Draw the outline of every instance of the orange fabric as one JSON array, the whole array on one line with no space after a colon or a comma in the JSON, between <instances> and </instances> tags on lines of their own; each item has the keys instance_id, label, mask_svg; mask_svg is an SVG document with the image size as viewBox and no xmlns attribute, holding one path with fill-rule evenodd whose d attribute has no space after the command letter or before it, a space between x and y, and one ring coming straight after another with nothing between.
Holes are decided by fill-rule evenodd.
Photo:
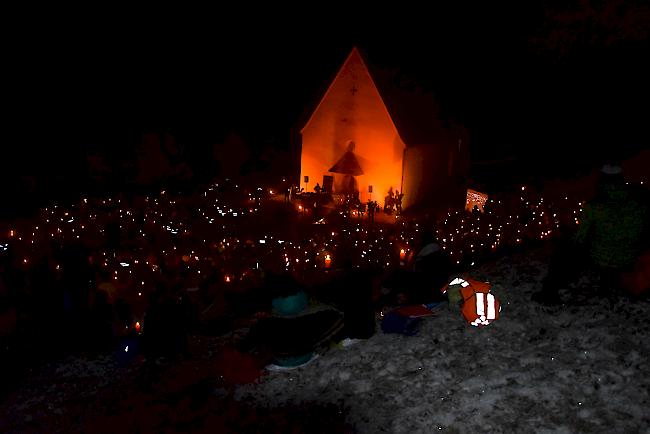
<instances>
[{"instance_id":1,"label":"orange fabric","mask_svg":"<svg viewBox=\"0 0 650 434\"><path fill-rule=\"evenodd\" d=\"M490 293L491 284L473 279L464 277L460 279L463 279L470 285L463 287L459 284L453 286L460 286L460 291L463 301L461 308L462 315L469 324L476 326L484 326L489 324L499 318L500 306L499 300ZM446 293L449 287L449 284L442 288L442 292ZM492 307L490 301L493 297L493 305Z\"/></svg>"}]
</instances>

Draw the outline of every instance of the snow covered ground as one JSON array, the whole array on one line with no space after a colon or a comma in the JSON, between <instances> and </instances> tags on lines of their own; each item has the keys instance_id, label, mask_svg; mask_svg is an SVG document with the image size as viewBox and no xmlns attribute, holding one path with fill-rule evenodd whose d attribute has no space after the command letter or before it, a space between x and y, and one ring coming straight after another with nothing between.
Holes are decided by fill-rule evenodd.
<instances>
[{"instance_id":1,"label":"snow covered ground","mask_svg":"<svg viewBox=\"0 0 650 434\"><path fill-rule=\"evenodd\" d=\"M257 384L239 386L233 393L239 405L261 409L260 432L276 432L269 426L283 427L281 418L304 417L314 423L330 424L317 432L343 432L339 418L345 418L351 432L366 433L534 433L650 433L650 380L648 326L650 303L619 301L611 308L608 301L591 296L595 276L588 274L562 294L565 299L574 298L571 306L548 308L529 302L531 293L541 287L540 280L546 273L546 254L541 250L504 258L475 270L470 276L492 282L503 305L501 319L481 330L468 325L459 314L444 309L433 317L424 319L418 336L385 335L379 330L372 338L344 348L335 347L306 366L294 370L267 373ZM215 348L197 352L197 358L172 366L148 392L137 388L137 366L122 366L110 357L87 360L70 358L36 371L21 388L0 403L0 432L93 432L100 426L107 432L156 431L193 431L190 426L202 427L200 432L218 432L227 417L250 421L250 413L222 403L217 389L197 407L184 402L191 384L209 375ZM186 417L190 422L176 421L172 424L170 416ZM245 430L228 432L256 432L252 421ZM183 371L189 379L173 383Z\"/></svg>"},{"instance_id":2,"label":"snow covered ground","mask_svg":"<svg viewBox=\"0 0 650 434\"><path fill-rule=\"evenodd\" d=\"M594 276L587 274L563 295L566 300L573 294L574 304L568 307L546 308L530 302L530 295L541 287L540 279L546 274L546 261L536 252L505 258L476 270L472 276L490 281L502 298L503 308L500 319L488 327L479 329L469 326L459 314L447 310L425 320L418 335L414 337L378 333L370 339L345 348L334 348L308 365L291 371L274 372L263 378L260 384L244 386L237 391L237 396L269 407L307 403L340 403L346 408L348 421L359 433L429 433L438 431L456 433L572 433L581 432L634 433L650 432L650 379L648 327L650 304L619 301L611 308L609 301L591 297Z\"/></svg>"}]
</instances>

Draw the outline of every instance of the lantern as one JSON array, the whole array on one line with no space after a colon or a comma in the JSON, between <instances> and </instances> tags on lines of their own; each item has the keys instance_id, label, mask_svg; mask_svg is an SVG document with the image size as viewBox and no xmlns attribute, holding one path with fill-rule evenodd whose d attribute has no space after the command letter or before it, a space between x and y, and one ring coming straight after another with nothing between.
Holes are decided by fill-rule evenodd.
<instances>
[{"instance_id":1,"label":"lantern","mask_svg":"<svg viewBox=\"0 0 650 434\"><path fill-rule=\"evenodd\" d=\"M225 281L226 283L230 283L231 281L231 279L229 275L226 275L225 277Z\"/></svg>"}]
</instances>

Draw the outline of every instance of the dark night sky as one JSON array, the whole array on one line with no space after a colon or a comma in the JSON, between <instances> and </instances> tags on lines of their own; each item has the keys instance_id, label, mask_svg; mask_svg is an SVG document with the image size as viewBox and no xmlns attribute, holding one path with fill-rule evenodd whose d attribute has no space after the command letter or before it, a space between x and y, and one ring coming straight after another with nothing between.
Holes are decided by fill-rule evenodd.
<instances>
[{"instance_id":1,"label":"dark night sky","mask_svg":"<svg viewBox=\"0 0 650 434\"><path fill-rule=\"evenodd\" d=\"M42 11L36 16L25 13L15 15L5 56L9 79L5 81L9 149L20 153L37 151L63 154L88 145L132 146L142 130L153 128L172 129L191 146L208 146L233 128L262 140L272 138L286 143L290 127L340 65L354 43L362 47L373 64L382 67L398 67L435 92L443 109L469 126L475 153L487 156L519 150L528 154L571 146L577 154L597 146L648 143L649 98L648 67L650 15L644 2L591 2L518 2L526 5L471 8L461 3L454 6L410 6L401 10L328 6L325 10L265 10L161 11Z\"/></svg>"}]
</instances>

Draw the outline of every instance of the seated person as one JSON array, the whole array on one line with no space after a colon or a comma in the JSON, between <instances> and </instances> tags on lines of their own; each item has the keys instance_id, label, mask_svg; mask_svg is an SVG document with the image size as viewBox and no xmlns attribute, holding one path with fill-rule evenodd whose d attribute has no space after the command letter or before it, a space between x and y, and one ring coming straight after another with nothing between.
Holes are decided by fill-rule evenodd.
<instances>
[{"instance_id":1,"label":"seated person","mask_svg":"<svg viewBox=\"0 0 650 434\"><path fill-rule=\"evenodd\" d=\"M342 329L343 325L342 314L336 310L322 306L309 306L306 294L300 288L290 275L268 277L266 284L267 288L273 295L271 303L272 308L271 313L266 315L253 326L248 334L238 345L241 352L257 352L263 359L264 364L271 363L283 367L295 367L305 364L313 358L317 349Z\"/></svg>"},{"instance_id":2,"label":"seated person","mask_svg":"<svg viewBox=\"0 0 650 434\"><path fill-rule=\"evenodd\" d=\"M375 307L373 301L374 288L379 286L379 275L369 270L354 267L349 253L340 248L337 252L336 268L332 271L330 280L317 289L317 295L319 299L331 304L344 313L344 327L335 340L341 340L345 338L354 339L367 339L375 333Z\"/></svg>"},{"instance_id":3,"label":"seated person","mask_svg":"<svg viewBox=\"0 0 650 434\"><path fill-rule=\"evenodd\" d=\"M440 247L431 231L424 231L417 253L409 258L406 269L397 269L384 280L382 290L383 296L379 303L386 305L421 304L445 300L440 290L447 282L450 274L448 258Z\"/></svg>"}]
</instances>

